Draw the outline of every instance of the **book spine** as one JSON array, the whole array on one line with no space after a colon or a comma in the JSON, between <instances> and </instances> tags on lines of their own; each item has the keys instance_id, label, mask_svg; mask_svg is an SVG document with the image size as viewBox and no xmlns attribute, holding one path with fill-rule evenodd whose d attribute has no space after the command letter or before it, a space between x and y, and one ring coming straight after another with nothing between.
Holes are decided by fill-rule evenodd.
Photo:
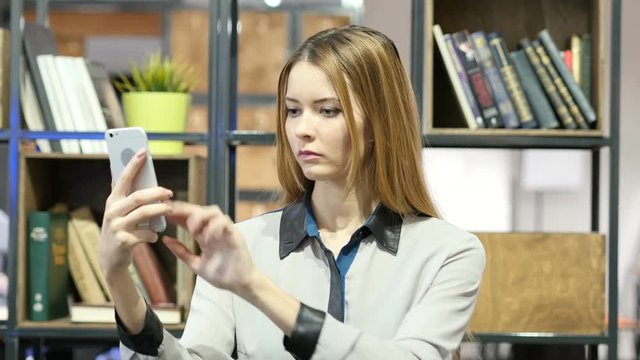
<instances>
[{"instance_id":1,"label":"book spine","mask_svg":"<svg viewBox=\"0 0 640 360\"><path fill-rule=\"evenodd\" d=\"M68 226L69 218L68 213L50 213L51 219L50 225L51 229L51 246L49 275L50 317L54 319L68 316L68 301L67 303L69 276L68 253Z\"/></svg>"},{"instance_id":2,"label":"book spine","mask_svg":"<svg viewBox=\"0 0 640 360\"><path fill-rule=\"evenodd\" d=\"M151 301L152 305L171 304L175 304L176 297L174 284L171 284L169 279L152 247L150 243L141 243L136 245L133 251L133 261Z\"/></svg>"},{"instance_id":3,"label":"book spine","mask_svg":"<svg viewBox=\"0 0 640 360\"><path fill-rule=\"evenodd\" d=\"M588 128L596 125L596 116L594 111L590 104L562 61L557 54L557 48L550 35L547 28L539 33L539 40L548 56L554 67L554 71L558 73L561 80L566 86L571 97L582 114ZM542 59L543 63L546 59Z\"/></svg>"},{"instance_id":4,"label":"book spine","mask_svg":"<svg viewBox=\"0 0 640 360\"><path fill-rule=\"evenodd\" d=\"M488 85L481 68L478 63L472 46L467 35L466 31L460 31L452 34L452 38L461 63L467 74L471 88L476 99L484 120L485 127L490 128L494 128L505 127L500 115L498 109L495 104L492 92Z\"/></svg>"},{"instance_id":5,"label":"book spine","mask_svg":"<svg viewBox=\"0 0 640 360\"><path fill-rule=\"evenodd\" d=\"M474 113L472 111L471 106L465 94L465 90L463 88L462 80L459 76L456 68L453 63L452 58L445 40L445 36L442 31L441 27L436 23L433 27L433 34L436 44L449 79L453 89L460 109L469 129L475 129L479 126L476 122Z\"/></svg>"},{"instance_id":6,"label":"book spine","mask_svg":"<svg viewBox=\"0 0 640 360\"><path fill-rule=\"evenodd\" d=\"M542 63L547 70L562 99L567 106L572 118L580 129L588 129L589 127L568 89L565 83L557 71L556 66L551 62L549 54L543 46L538 40L533 40L532 45L539 56ZM566 71L565 63L561 61L559 66L562 66ZM570 73L568 77L571 77Z\"/></svg>"},{"instance_id":7,"label":"book spine","mask_svg":"<svg viewBox=\"0 0 640 360\"><path fill-rule=\"evenodd\" d=\"M534 47L528 39L525 38L520 40L520 44L524 51L537 76L553 106L564 127L568 129L575 129L576 127L572 117L559 92L556 86L538 54L536 52Z\"/></svg>"},{"instance_id":8,"label":"book spine","mask_svg":"<svg viewBox=\"0 0 640 360\"><path fill-rule=\"evenodd\" d=\"M72 218L69 224L68 258L71 277L78 293L83 303L96 305L103 304L107 302L105 295L92 269L88 258L84 252L81 242L81 235Z\"/></svg>"},{"instance_id":9,"label":"book spine","mask_svg":"<svg viewBox=\"0 0 640 360\"><path fill-rule=\"evenodd\" d=\"M572 51L570 50L565 50L561 52L562 58L563 61L569 70L571 72L572 72L573 66L573 58Z\"/></svg>"},{"instance_id":10,"label":"book spine","mask_svg":"<svg viewBox=\"0 0 640 360\"><path fill-rule=\"evenodd\" d=\"M488 35L489 40L489 44L496 66L500 72L508 93L512 100L522 128L536 128L537 124L530 107L525 94L522 88L521 82L509 57L507 47L502 38L498 33L492 33Z\"/></svg>"},{"instance_id":11,"label":"book spine","mask_svg":"<svg viewBox=\"0 0 640 360\"><path fill-rule=\"evenodd\" d=\"M549 129L558 128L560 125L556 116L553 108L549 102L544 91L532 66L523 50L518 50L510 53L511 58L517 73L522 82L523 89L526 95L534 115L538 122L540 128Z\"/></svg>"},{"instance_id":12,"label":"book spine","mask_svg":"<svg viewBox=\"0 0 640 360\"><path fill-rule=\"evenodd\" d=\"M588 102L590 104L592 99L591 94L591 71L592 61L591 51L592 47L591 40L591 35L588 33L584 33L580 38L580 61L579 59L580 67L580 77L581 79L580 86Z\"/></svg>"},{"instance_id":13,"label":"book spine","mask_svg":"<svg viewBox=\"0 0 640 360\"><path fill-rule=\"evenodd\" d=\"M28 214L28 232L29 236L28 249L28 272L29 300L28 304L29 308L29 319L33 321L44 321L49 320L49 308L48 304L49 290L48 277L50 244L51 242L49 235L50 231L50 219L49 214L45 211L34 211Z\"/></svg>"},{"instance_id":14,"label":"book spine","mask_svg":"<svg viewBox=\"0 0 640 360\"><path fill-rule=\"evenodd\" d=\"M57 318L68 316L67 296L68 292L67 232L68 216L63 213L52 213L45 211L34 211L29 214L28 222L29 236L28 264L29 272L29 313L31 321L46 321Z\"/></svg>"},{"instance_id":15,"label":"book spine","mask_svg":"<svg viewBox=\"0 0 640 360\"><path fill-rule=\"evenodd\" d=\"M457 74L466 99L470 107L475 126L469 128L483 128L485 127L481 113L475 98L471 89L467 75L461 64L450 34L445 34L444 37L445 44L451 58L453 66Z\"/></svg>"},{"instance_id":16,"label":"book spine","mask_svg":"<svg viewBox=\"0 0 640 360\"><path fill-rule=\"evenodd\" d=\"M471 33L471 39L480 63L491 88L492 89L496 105L498 106L499 112L504 122L505 128L516 128L520 126L520 122L506 89L499 72L494 63L491 52L488 45L485 33L482 31Z\"/></svg>"},{"instance_id":17,"label":"book spine","mask_svg":"<svg viewBox=\"0 0 640 360\"><path fill-rule=\"evenodd\" d=\"M53 131L57 130L49 102L44 85L40 69L37 63L37 55L46 53L51 54L56 54L55 47L55 41L50 30L41 25L30 22L25 22L24 26L23 35L24 51L27 62L33 81L36 96L47 130ZM53 152L62 152L62 147L59 140L52 140L51 145ZM46 45L46 49L38 48L42 43Z\"/></svg>"},{"instance_id":18,"label":"book spine","mask_svg":"<svg viewBox=\"0 0 640 360\"><path fill-rule=\"evenodd\" d=\"M578 34L572 34L570 41L570 46L572 54L572 65L570 71L575 80L577 84L581 86L582 82L581 71L581 64L580 60L581 54L581 49L580 38Z\"/></svg>"}]
</instances>

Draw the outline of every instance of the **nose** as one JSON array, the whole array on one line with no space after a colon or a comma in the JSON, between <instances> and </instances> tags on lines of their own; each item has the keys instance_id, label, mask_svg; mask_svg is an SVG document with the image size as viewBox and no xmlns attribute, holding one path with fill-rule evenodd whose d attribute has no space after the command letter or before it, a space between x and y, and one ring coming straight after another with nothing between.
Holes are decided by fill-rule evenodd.
<instances>
[{"instance_id":1,"label":"nose","mask_svg":"<svg viewBox=\"0 0 640 360\"><path fill-rule=\"evenodd\" d=\"M314 131L313 116L310 115L308 111L304 111L296 120L295 130L294 133L298 138L308 140L314 138Z\"/></svg>"}]
</instances>

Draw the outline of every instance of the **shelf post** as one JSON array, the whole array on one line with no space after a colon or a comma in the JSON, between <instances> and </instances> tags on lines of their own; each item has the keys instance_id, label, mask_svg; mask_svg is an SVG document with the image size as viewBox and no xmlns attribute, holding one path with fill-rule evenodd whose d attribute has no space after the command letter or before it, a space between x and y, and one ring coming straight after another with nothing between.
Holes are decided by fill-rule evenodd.
<instances>
[{"instance_id":1,"label":"shelf post","mask_svg":"<svg viewBox=\"0 0 640 360\"><path fill-rule=\"evenodd\" d=\"M611 143L610 148L609 175L609 226L608 257L609 261L608 276L608 335L609 339L608 354L608 359L618 359L618 342L618 253L619 175L619 153L620 77L620 52L621 30L621 0L613 0L611 4L611 52L610 56L611 68L609 81L610 85L610 114L609 118Z\"/></svg>"}]
</instances>

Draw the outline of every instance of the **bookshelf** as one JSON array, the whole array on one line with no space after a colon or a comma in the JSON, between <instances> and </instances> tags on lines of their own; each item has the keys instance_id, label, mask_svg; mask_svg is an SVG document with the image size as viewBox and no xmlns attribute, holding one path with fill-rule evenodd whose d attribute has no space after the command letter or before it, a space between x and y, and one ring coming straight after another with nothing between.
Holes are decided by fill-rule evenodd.
<instances>
[{"instance_id":1,"label":"bookshelf","mask_svg":"<svg viewBox=\"0 0 640 360\"><path fill-rule=\"evenodd\" d=\"M584 130L497 129L497 134L502 135L601 137L607 127L604 111L605 41L605 0L571 1L555 1L551 0L521 1L496 0L489 3L463 0L448 1L429 0L424 2L423 23L418 30L423 32L424 43L422 72L425 80L421 86L424 91L421 103L423 110L423 132L430 134L448 134L473 136L482 133L465 128L463 119L457 105L455 95L447 79L447 75L439 60L432 29L434 24L439 24L445 33L451 33L465 29L471 32L481 30L487 33L497 31L501 33L510 51L516 50L520 39L524 37L536 38L539 31L547 27L559 49L564 49L572 33L591 33L593 41L591 56L592 62L592 103L598 119L596 129ZM567 16L571 16L571 21L567 21Z\"/></svg>"},{"instance_id":2,"label":"bookshelf","mask_svg":"<svg viewBox=\"0 0 640 360\"><path fill-rule=\"evenodd\" d=\"M17 250L19 259L26 259L27 231L26 217L30 211L50 208L54 203L61 202L67 204L70 210L83 206L88 206L97 221L102 218L104 203L110 192L110 179L108 158L104 155L81 155L26 153L20 157L20 178ZM154 163L159 183L173 190L176 199L204 205L205 162L198 156L154 156ZM27 264L23 260L17 270L17 279L16 326L19 330L32 329L37 332L43 329L82 329L113 330L113 324L95 325L73 324L67 319L42 322L29 321L27 315ZM191 294L195 278L185 265L171 257L169 261L161 256L163 266L168 272L179 293L177 304L188 314ZM184 327L184 319L180 325L166 327L171 330L179 330ZM176 237L176 229L169 227L167 234ZM193 239L184 238L189 247L193 247ZM158 242L155 247L163 247Z\"/></svg>"},{"instance_id":3,"label":"bookshelf","mask_svg":"<svg viewBox=\"0 0 640 360\"><path fill-rule=\"evenodd\" d=\"M613 0L609 11L604 0L570 1L554 1L550 0L520 1L496 0L489 2L429 0L412 0L412 80L421 108L425 146L429 147L523 149L581 149L591 151L591 228L580 236L587 238L593 234L606 233L606 240L602 240L605 252L599 257L604 263L604 273L591 279L592 284L607 284L601 290L605 303L593 306L608 319L588 331L558 331L543 331L541 326L535 328L485 329L474 332L472 340L488 343L589 345L590 359L597 351L597 345L606 344L608 359L617 359L618 331L617 327L618 299L617 261L619 150L620 9L621 1ZM472 31L501 31L510 50L514 50L521 37L535 38L540 30L547 27L559 48L565 48L565 42L573 32L589 32L592 39L592 101L598 120L596 128L588 130L556 130L488 129L472 130L465 128L462 115L456 104L455 96L444 69L437 64L432 29L433 24L440 24L444 32L455 32L466 28ZM608 229L600 229L600 192L608 193L608 203L604 206L609 218ZM608 156L608 188L600 188L600 163L603 156ZM610 60L605 63L605 48L610 45ZM560 252L566 251L564 242L555 249ZM604 90L608 84L611 91L607 94ZM539 244L534 244L535 250L539 250ZM505 233L506 238L515 234ZM612 28L604 28L608 22Z\"/></svg>"}]
</instances>

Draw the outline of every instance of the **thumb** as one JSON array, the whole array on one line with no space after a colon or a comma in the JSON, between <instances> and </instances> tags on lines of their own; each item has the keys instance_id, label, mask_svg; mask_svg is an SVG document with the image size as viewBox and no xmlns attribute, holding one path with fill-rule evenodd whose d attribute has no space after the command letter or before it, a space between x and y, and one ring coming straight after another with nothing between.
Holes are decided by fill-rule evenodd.
<instances>
[{"instance_id":1,"label":"thumb","mask_svg":"<svg viewBox=\"0 0 640 360\"><path fill-rule=\"evenodd\" d=\"M163 236L163 243L168 247L171 252L188 266L195 273L197 273L196 269L199 268L200 262L201 261L200 257L192 253L183 243L176 239L168 236Z\"/></svg>"}]
</instances>

